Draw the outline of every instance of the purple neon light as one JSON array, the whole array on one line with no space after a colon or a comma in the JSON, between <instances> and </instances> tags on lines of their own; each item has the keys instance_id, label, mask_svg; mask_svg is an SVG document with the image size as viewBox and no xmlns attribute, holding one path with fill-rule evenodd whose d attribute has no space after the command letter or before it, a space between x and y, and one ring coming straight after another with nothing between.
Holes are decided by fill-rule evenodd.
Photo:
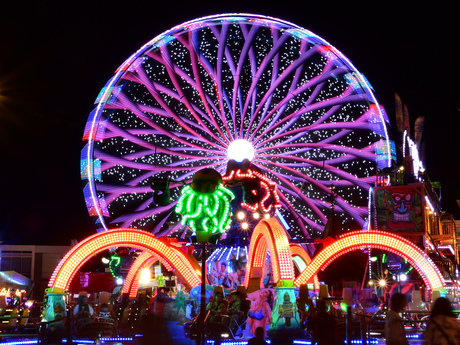
<instances>
[{"instance_id":1,"label":"purple neon light","mask_svg":"<svg viewBox=\"0 0 460 345\"><path fill-rule=\"evenodd\" d=\"M335 209L345 229L364 226L368 214L367 191L375 182L375 165L380 139L387 139L386 118L365 79L344 56L327 42L310 32L285 21L254 15L219 15L198 19L178 26L150 41L124 63L98 96L96 109L90 114L84 137L88 142L81 159L89 167L81 167L89 181L84 193L89 207L103 229L118 227L142 228L161 235L173 233L179 226L173 210L182 183L170 183L172 204L165 206L155 206L152 202L151 178L168 178L186 183L197 170L208 167L224 172L226 165L226 149L233 140L245 139L253 144L255 152L253 163L272 180L278 183L282 207L280 211L295 235L306 236L317 235L325 225L330 206L329 187L333 183L337 194ZM98 176L92 165L96 160Z\"/></svg>"}]
</instances>

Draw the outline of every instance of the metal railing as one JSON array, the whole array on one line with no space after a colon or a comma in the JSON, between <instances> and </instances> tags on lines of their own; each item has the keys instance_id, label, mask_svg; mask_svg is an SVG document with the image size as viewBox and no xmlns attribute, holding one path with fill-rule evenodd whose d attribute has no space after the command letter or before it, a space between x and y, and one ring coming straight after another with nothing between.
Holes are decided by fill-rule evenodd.
<instances>
[{"instance_id":1,"label":"metal railing","mask_svg":"<svg viewBox=\"0 0 460 345\"><path fill-rule=\"evenodd\" d=\"M40 332L41 323L35 320L29 316L21 316L5 315L0 317L0 339L3 340L6 338L37 338L37 343L40 343L40 339L41 331ZM34 331L31 333L26 331L29 330ZM20 322L21 320L25 320L25 323Z\"/></svg>"}]
</instances>

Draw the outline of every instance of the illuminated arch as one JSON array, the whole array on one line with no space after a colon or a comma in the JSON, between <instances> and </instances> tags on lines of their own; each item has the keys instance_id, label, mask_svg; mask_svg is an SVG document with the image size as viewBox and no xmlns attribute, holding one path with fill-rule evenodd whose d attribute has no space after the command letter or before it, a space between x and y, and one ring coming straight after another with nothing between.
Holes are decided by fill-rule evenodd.
<instances>
[{"instance_id":1,"label":"illuminated arch","mask_svg":"<svg viewBox=\"0 0 460 345\"><path fill-rule=\"evenodd\" d=\"M135 261L131 267L126 277L125 281L123 285L123 293L128 294L130 298L135 298L139 287L139 283L141 272L143 268L147 268L159 261L165 266L168 271L172 271L173 267L162 257L157 255L153 255L148 252L143 252ZM172 243L171 249L173 249L176 253L179 256L185 261L189 262L190 265L189 268L196 271L197 275L201 277L201 269L198 263L194 257L190 255L187 256L178 249L174 248L174 244Z\"/></svg>"},{"instance_id":2,"label":"illuminated arch","mask_svg":"<svg viewBox=\"0 0 460 345\"><path fill-rule=\"evenodd\" d=\"M294 283L297 287L308 282L311 277L317 273L319 269L325 270L328 264L340 256L348 252L367 246L392 252L408 260L421 276L426 286L432 290L439 289L444 286L444 281L439 270L436 267L434 263L421 249L411 242L404 238L390 233L374 230L369 231L361 231L351 232L341 237L326 247L314 258L310 264L297 278Z\"/></svg>"},{"instance_id":3,"label":"illuminated arch","mask_svg":"<svg viewBox=\"0 0 460 345\"><path fill-rule=\"evenodd\" d=\"M147 268L154 264L155 262L159 261L165 266L168 271L172 271L173 269L171 265L165 260L160 256L153 254L145 250L139 257L138 256L132 265L127 275L123 285L123 294L129 294L130 299L136 297L139 284L140 275L143 268Z\"/></svg>"},{"instance_id":4,"label":"illuminated arch","mask_svg":"<svg viewBox=\"0 0 460 345\"><path fill-rule=\"evenodd\" d=\"M118 246L123 246L137 248L148 252L152 255L156 255L161 257L168 261L172 267L176 269L177 274L183 278L186 284L192 287L199 285L201 280L196 272L192 267L189 261L182 255L168 244L154 237L152 234L145 231L133 229L115 229L95 234L85 239L70 250L59 263L52 275L48 285L49 287L53 286L67 291L74 276L88 259L101 251Z\"/></svg>"},{"instance_id":5,"label":"illuminated arch","mask_svg":"<svg viewBox=\"0 0 460 345\"><path fill-rule=\"evenodd\" d=\"M294 280L294 270L291 252L288 239L285 231L281 224L274 218L261 220L253 231L249 248L247 264L247 270L244 284L247 289L251 280L256 281L260 286L262 283L262 278L267 252L269 252L272 258L271 263L274 283L279 284L283 282L288 282Z\"/></svg>"},{"instance_id":6,"label":"illuminated arch","mask_svg":"<svg viewBox=\"0 0 460 345\"><path fill-rule=\"evenodd\" d=\"M290 243L290 247L294 263L295 265L296 263L295 257L299 257L305 264L305 266L308 266L311 262L312 260L310 256L304 248L299 244L294 243ZM319 290L319 286L320 286L319 280L316 274L313 277L313 281L315 289L315 290ZM299 267L297 268L302 271L304 271Z\"/></svg>"}]
</instances>

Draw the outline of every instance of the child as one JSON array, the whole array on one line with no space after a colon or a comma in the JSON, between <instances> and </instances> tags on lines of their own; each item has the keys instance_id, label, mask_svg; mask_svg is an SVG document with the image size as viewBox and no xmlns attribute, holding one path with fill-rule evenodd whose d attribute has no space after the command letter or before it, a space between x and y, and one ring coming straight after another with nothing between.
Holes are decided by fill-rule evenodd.
<instances>
[{"instance_id":1,"label":"child","mask_svg":"<svg viewBox=\"0 0 460 345\"><path fill-rule=\"evenodd\" d=\"M104 322L115 322L115 318L113 313L109 308L108 304L105 303L101 305L101 309L98 314L99 321Z\"/></svg>"}]
</instances>

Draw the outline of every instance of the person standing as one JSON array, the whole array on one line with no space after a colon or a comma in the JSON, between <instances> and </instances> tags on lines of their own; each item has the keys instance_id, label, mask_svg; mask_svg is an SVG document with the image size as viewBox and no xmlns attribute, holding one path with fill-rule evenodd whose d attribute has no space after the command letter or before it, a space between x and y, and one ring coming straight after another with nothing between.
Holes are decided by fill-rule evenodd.
<instances>
[{"instance_id":1,"label":"person standing","mask_svg":"<svg viewBox=\"0 0 460 345\"><path fill-rule=\"evenodd\" d=\"M310 323L309 328L312 334L312 344L323 345L336 345L340 344L337 328L337 323L335 319L332 315L328 313L327 309L327 305L325 301L321 299L316 301L316 312Z\"/></svg>"},{"instance_id":2,"label":"person standing","mask_svg":"<svg viewBox=\"0 0 460 345\"><path fill-rule=\"evenodd\" d=\"M264 334L265 332L263 327L257 327L255 331L255 337L252 338L248 340L248 345L268 345L268 344L264 339Z\"/></svg>"},{"instance_id":3,"label":"person standing","mask_svg":"<svg viewBox=\"0 0 460 345\"><path fill-rule=\"evenodd\" d=\"M440 297L434 302L427 328L425 334L425 345L455 345L460 344L460 322L456 317L452 310L452 307L449 301L445 298Z\"/></svg>"},{"instance_id":4,"label":"person standing","mask_svg":"<svg viewBox=\"0 0 460 345\"><path fill-rule=\"evenodd\" d=\"M158 316L162 317L163 315L165 304L167 301L167 296L163 289L160 289L157 293L156 299L155 314Z\"/></svg>"},{"instance_id":5,"label":"person standing","mask_svg":"<svg viewBox=\"0 0 460 345\"><path fill-rule=\"evenodd\" d=\"M396 293L392 295L390 302L390 309L387 311L385 325L385 336L387 345L408 345L408 340L407 342L404 326L401 318L399 313L403 311L407 304L407 300L405 295L401 293Z\"/></svg>"}]
</instances>

